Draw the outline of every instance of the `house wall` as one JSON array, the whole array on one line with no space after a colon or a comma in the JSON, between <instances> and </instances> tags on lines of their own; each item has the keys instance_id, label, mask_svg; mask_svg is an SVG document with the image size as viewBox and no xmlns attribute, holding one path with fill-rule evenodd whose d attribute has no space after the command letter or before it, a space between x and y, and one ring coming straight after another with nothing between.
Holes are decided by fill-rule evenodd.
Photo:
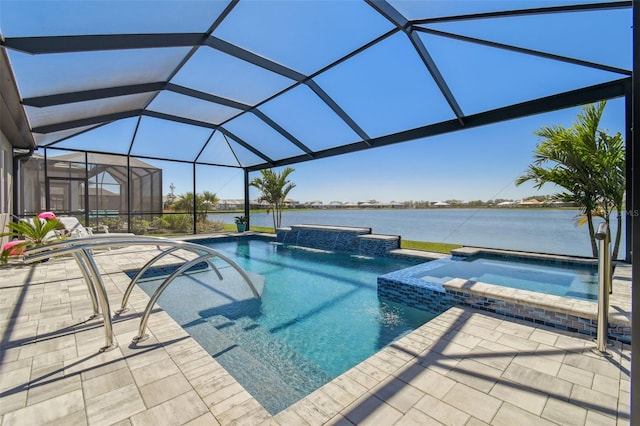
<instances>
[{"instance_id":1,"label":"house wall","mask_svg":"<svg viewBox=\"0 0 640 426\"><path fill-rule=\"evenodd\" d=\"M0 233L9 231L5 229L7 221L10 221L12 210L13 177L12 158L12 147L4 133L0 132ZM2 248L5 243L9 241L9 237L0 237L0 248Z\"/></svg>"},{"instance_id":2,"label":"house wall","mask_svg":"<svg viewBox=\"0 0 640 426\"><path fill-rule=\"evenodd\" d=\"M12 147L4 133L0 132L0 213L13 213L12 197L13 191L13 184Z\"/></svg>"}]
</instances>

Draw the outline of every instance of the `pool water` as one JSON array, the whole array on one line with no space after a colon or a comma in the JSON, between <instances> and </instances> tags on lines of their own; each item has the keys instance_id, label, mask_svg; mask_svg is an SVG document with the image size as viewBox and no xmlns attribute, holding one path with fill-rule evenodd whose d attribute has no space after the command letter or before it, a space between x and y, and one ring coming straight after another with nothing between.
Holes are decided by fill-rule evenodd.
<instances>
[{"instance_id":1,"label":"pool water","mask_svg":"<svg viewBox=\"0 0 640 426\"><path fill-rule=\"evenodd\" d=\"M588 264L558 263L512 258L507 259L488 256L468 259L445 258L426 264L422 270L420 278L429 282L445 283L453 278L458 278L549 294L586 300L596 300L598 289L598 273L597 266Z\"/></svg>"},{"instance_id":2,"label":"pool water","mask_svg":"<svg viewBox=\"0 0 640 426\"><path fill-rule=\"evenodd\" d=\"M270 413L275 414L375 353L393 341L435 317L438 313L422 311L377 299L377 276L414 265L417 260L361 257L291 248L261 240L242 240L206 244L232 259L251 275L260 288L261 298L255 299L239 274L225 263L216 261L224 278L221 282L213 272L194 271L180 277L168 287L157 302L166 311L241 383ZM143 280L140 285L148 294L152 293L164 277Z\"/></svg>"}]
</instances>

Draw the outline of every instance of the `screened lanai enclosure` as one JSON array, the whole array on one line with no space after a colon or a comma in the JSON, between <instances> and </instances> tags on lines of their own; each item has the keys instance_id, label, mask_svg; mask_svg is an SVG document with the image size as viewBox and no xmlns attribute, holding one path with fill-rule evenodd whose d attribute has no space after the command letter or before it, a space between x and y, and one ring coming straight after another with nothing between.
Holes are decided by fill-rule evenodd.
<instances>
[{"instance_id":1,"label":"screened lanai enclosure","mask_svg":"<svg viewBox=\"0 0 640 426\"><path fill-rule=\"evenodd\" d=\"M638 63L637 6L631 1L606 2L577 0L463 1L368 0L358 1L46 1L0 0L2 159L1 209L20 217L49 209L129 230L138 222L149 223L140 231L147 232L154 220L170 228L197 232L199 207L196 195L212 189L212 184L240 176L237 190L248 216L250 173L400 143L419 144L433 136L612 99L623 98L627 173L627 258L640 250L640 193L637 181L640 162L633 122L638 122ZM173 183L180 179L184 204L178 211L166 209L166 199L174 199ZM632 392L632 407L640 405L637 392ZM466 152L451 152L452 160ZM634 278L640 269L634 264Z\"/></svg>"},{"instance_id":2,"label":"screened lanai enclosure","mask_svg":"<svg viewBox=\"0 0 640 426\"><path fill-rule=\"evenodd\" d=\"M143 220L152 221L154 217L162 212L162 170L138 159L97 153L75 152L67 154L52 156L45 156L35 153L22 162L17 180L23 184L18 188L18 209L23 216L33 216L43 211L55 211L58 215L75 216L92 226L103 225L111 225L118 230L128 227L126 221L131 216Z\"/></svg>"},{"instance_id":3,"label":"screened lanai enclosure","mask_svg":"<svg viewBox=\"0 0 640 426\"><path fill-rule=\"evenodd\" d=\"M130 228L137 218L149 221L178 212L165 209L162 200L184 194L191 205L178 210L192 216L189 231L197 232L198 197L235 171L240 171L238 194L249 214L249 172L404 142L421 140L435 135L623 96L631 106L632 43L630 2L523 1L513 2L425 1L141 1L1 1L1 7L2 48L14 78L28 136L13 145L27 150L18 152L14 213L21 217L45 209L78 215L88 221L118 218L118 226ZM174 194L171 185L180 179L179 194Z\"/></svg>"}]
</instances>

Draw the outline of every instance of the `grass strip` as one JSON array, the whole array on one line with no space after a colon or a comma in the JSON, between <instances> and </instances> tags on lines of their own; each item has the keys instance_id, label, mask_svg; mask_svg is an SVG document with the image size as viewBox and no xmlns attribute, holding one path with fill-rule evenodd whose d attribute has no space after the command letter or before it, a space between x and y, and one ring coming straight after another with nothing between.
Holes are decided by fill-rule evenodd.
<instances>
[{"instance_id":1,"label":"grass strip","mask_svg":"<svg viewBox=\"0 0 640 426\"><path fill-rule=\"evenodd\" d=\"M427 242L407 240L402 239L401 242L401 249L409 249L426 251L449 254L451 250L463 247L462 245L456 244L443 243L433 242Z\"/></svg>"}]
</instances>

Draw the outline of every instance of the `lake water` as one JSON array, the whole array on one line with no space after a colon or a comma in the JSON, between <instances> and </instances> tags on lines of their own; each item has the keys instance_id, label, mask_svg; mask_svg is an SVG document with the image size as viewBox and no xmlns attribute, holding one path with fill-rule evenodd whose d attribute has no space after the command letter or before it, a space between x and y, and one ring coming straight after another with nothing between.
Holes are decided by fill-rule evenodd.
<instances>
[{"instance_id":1,"label":"lake water","mask_svg":"<svg viewBox=\"0 0 640 426\"><path fill-rule=\"evenodd\" d=\"M573 221L579 210L535 209L412 209L382 210L367 209L357 210L323 210L283 211L282 226L301 224L315 224L368 227L378 234L400 235L405 240L452 243L472 246L518 250L545 253L586 256L592 256L587 226L576 227ZM270 213L253 213L251 217L251 225L273 227L272 217ZM238 214L211 214L210 219L233 223L233 217ZM619 255L624 258L624 225Z\"/></svg>"}]
</instances>

